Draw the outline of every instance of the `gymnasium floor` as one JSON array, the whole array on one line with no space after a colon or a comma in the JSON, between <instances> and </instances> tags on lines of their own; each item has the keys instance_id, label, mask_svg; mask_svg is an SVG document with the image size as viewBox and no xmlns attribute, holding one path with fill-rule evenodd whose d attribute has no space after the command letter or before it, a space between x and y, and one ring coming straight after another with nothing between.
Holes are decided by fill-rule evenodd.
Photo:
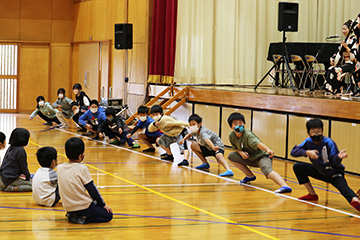
<instances>
[{"instance_id":1,"label":"gymnasium floor","mask_svg":"<svg viewBox=\"0 0 360 240\"><path fill-rule=\"evenodd\" d=\"M327 191L325 182L312 181L320 198L318 202L302 202L296 198L306 194L305 188L298 185L292 170L292 163L274 159L274 170L285 176L293 190L292 194L280 195L272 193L278 187L271 181L264 178L258 169L253 169L258 179L251 185L241 186L235 183L244 175L233 167L235 178L221 178L216 175L224 170L211 158L211 172L198 171L192 167L181 167L159 159L159 153L148 155L141 152L144 147L134 150L124 147L113 146L101 141L94 141L82 136L86 146L84 163L88 166L94 180L107 204L113 209L114 218L110 223L79 225L67 223L61 203L52 208L38 206L33 200L30 193L12 193L0 192L0 239L120 239L289 239L339 239L360 238L360 213L353 209L339 193L331 185ZM66 161L64 154L64 143L69 137L79 136L73 128L49 130L38 117L29 122L27 114L0 114L0 130L6 133L8 141L13 127L26 127L31 133L30 143L26 148L30 173L35 173L39 166L35 154L40 146L54 146L58 151L58 164ZM359 177L347 175L349 186L356 191L359 187ZM200 165L200 160L194 155L191 164L195 166ZM176 163L183 159L176 156ZM5 151L1 151L1 158L3 159Z\"/></svg>"}]
</instances>

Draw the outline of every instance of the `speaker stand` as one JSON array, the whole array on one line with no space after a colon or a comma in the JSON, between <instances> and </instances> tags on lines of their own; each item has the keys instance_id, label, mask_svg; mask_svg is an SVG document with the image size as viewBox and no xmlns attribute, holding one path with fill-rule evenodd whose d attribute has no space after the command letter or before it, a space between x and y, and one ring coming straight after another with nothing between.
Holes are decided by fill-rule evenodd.
<instances>
[{"instance_id":1,"label":"speaker stand","mask_svg":"<svg viewBox=\"0 0 360 240\"><path fill-rule=\"evenodd\" d=\"M286 65L286 71L288 75L290 83L290 85L292 88L293 92L295 92L295 88L293 78L291 71L290 64L289 66L288 53L286 43L286 34L285 36L286 31L283 31L283 40L282 44L283 48L282 56L270 69L257 84L254 89L256 90L259 85L264 81L267 76L271 76L272 78L274 77L270 74L272 70L282 63L282 80L281 87L285 87L284 71Z\"/></svg>"}]
</instances>

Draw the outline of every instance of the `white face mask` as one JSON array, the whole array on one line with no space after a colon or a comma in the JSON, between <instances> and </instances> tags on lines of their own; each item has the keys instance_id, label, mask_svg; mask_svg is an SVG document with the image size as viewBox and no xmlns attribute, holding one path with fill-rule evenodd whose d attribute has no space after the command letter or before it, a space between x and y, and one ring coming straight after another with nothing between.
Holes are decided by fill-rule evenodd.
<instances>
[{"instance_id":1,"label":"white face mask","mask_svg":"<svg viewBox=\"0 0 360 240\"><path fill-rule=\"evenodd\" d=\"M78 108L74 110L74 114L76 115L79 111L79 109Z\"/></svg>"},{"instance_id":2,"label":"white face mask","mask_svg":"<svg viewBox=\"0 0 360 240\"><path fill-rule=\"evenodd\" d=\"M73 92L76 96L79 92L79 90L78 89L74 89Z\"/></svg>"},{"instance_id":3,"label":"white face mask","mask_svg":"<svg viewBox=\"0 0 360 240\"><path fill-rule=\"evenodd\" d=\"M39 101L38 104L40 107L43 107L45 103L44 101Z\"/></svg>"},{"instance_id":4,"label":"white face mask","mask_svg":"<svg viewBox=\"0 0 360 240\"><path fill-rule=\"evenodd\" d=\"M63 94L59 94L58 96L61 100L62 98L63 100L64 96Z\"/></svg>"},{"instance_id":5,"label":"white face mask","mask_svg":"<svg viewBox=\"0 0 360 240\"><path fill-rule=\"evenodd\" d=\"M161 118L161 115L155 115L157 116L153 116L153 118L156 122L157 121Z\"/></svg>"},{"instance_id":6,"label":"white face mask","mask_svg":"<svg viewBox=\"0 0 360 240\"><path fill-rule=\"evenodd\" d=\"M90 108L91 111L94 115L98 110L98 108Z\"/></svg>"},{"instance_id":7,"label":"white face mask","mask_svg":"<svg viewBox=\"0 0 360 240\"><path fill-rule=\"evenodd\" d=\"M198 132L199 128L198 125L194 125L196 126L191 126L189 127L190 131L194 133Z\"/></svg>"},{"instance_id":8,"label":"white face mask","mask_svg":"<svg viewBox=\"0 0 360 240\"><path fill-rule=\"evenodd\" d=\"M147 118L146 116L141 116L143 117L139 117L139 119L141 122L145 122Z\"/></svg>"}]
</instances>

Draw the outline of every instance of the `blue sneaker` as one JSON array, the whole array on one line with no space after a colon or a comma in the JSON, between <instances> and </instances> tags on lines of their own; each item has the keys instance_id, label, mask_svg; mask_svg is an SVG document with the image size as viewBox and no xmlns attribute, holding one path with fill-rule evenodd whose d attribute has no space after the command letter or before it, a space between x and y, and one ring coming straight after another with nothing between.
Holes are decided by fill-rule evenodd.
<instances>
[{"instance_id":1,"label":"blue sneaker","mask_svg":"<svg viewBox=\"0 0 360 240\"><path fill-rule=\"evenodd\" d=\"M275 193L288 193L292 192L292 189L290 187L286 186L283 186L278 189L273 192Z\"/></svg>"},{"instance_id":2,"label":"blue sneaker","mask_svg":"<svg viewBox=\"0 0 360 240\"><path fill-rule=\"evenodd\" d=\"M256 180L256 176L252 177L246 177L242 180L239 181L240 184L245 184L252 181Z\"/></svg>"},{"instance_id":3,"label":"blue sneaker","mask_svg":"<svg viewBox=\"0 0 360 240\"><path fill-rule=\"evenodd\" d=\"M231 170L227 170L223 173L219 174L219 176L224 177L229 177L234 175L233 171Z\"/></svg>"},{"instance_id":4,"label":"blue sneaker","mask_svg":"<svg viewBox=\"0 0 360 240\"><path fill-rule=\"evenodd\" d=\"M209 163L204 163L196 167L196 169L209 169L210 167Z\"/></svg>"}]
</instances>

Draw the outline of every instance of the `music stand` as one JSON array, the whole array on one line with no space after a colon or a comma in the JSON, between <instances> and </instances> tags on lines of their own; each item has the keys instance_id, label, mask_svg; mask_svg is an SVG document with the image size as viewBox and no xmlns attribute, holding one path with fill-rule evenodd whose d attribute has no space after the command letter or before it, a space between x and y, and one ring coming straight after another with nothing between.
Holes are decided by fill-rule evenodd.
<instances>
[{"instance_id":1,"label":"music stand","mask_svg":"<svg viewBox=\"0 0 360 240\"><path fill-rule=\"evenodd\" d=\"M293 92L295 92L295 88L293 80L293 77L291 73L291 69L289 64L288 53L286 43L286 32L287 31L283 30L283 34L282 51L282 55L280 59L276 62L274 64L270 69L257 84L254 89L256 90L259 85L264 81L266 77L270 75L273 79L274 77L270 74L272 70L281 64L282 64L282 80L281 87L285 87L284 71L286 65L286 71L288 75Z\"/></svg>"}]
</instances>

